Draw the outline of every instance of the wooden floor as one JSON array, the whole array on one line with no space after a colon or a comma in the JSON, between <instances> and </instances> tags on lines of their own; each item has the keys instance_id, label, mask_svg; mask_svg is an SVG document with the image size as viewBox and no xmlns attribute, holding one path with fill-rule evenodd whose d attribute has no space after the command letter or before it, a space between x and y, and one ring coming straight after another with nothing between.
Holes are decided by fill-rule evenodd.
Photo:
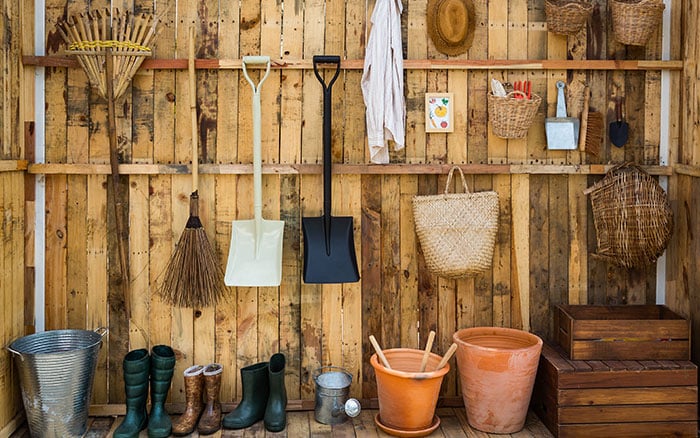
<instances>
[{"instance_id":1,"label":"wooden floor","mask_svg":"<svg viewBox=\"0 0 700 438\"><path fill-rule=\"evenodd\" d=\"M391 437L377 428L374 422L374 418L378 411L374 410L363 410L360 416L340 425L332 426L320 424L314 420L314 411L294 411L288 413L288 425L284 431L277 433L266 432L262 422L257 423L248 429L238 430L221 430L209 436L218 438L237 437L318 437ZM489 434L472 429L468 424L465 413L463 408L439 408L436 412L441 420L440 427L429 437L475 437L482 438L491 437L508 438L546 438L552 436L536 415L529 412L524 430L513 434ZM98 438L109 437L121 422L121 417L95 417L89 419L89 429L84 438ZM11 438L29 438L28 430L25 425L13 434ZM138 438L147 438L147 434L144 430ZM195 431L190 437L200 437Z\"/></svg>"}]
</instances>

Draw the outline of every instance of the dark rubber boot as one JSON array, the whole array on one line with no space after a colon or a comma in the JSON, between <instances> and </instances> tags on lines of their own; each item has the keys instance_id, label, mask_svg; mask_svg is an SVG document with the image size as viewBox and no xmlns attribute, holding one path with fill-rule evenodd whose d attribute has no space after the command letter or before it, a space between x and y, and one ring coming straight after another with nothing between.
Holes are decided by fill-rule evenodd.
<instances>
[{"instance_id":1,"label":"dark rubber boot","mask_svg":"<svg viewBox=\"0 0 700 438\"><path fill-rule=\"evenodd\" d=\"M287 398L284 378L286 361L285 356L281 353L276 353L271 358L269 364L269 382L270 392L264 418L264 425L266 429L271 432L278 432L283 430L286 426L286 414Z\"/></svg>"},{"instance_id":2,"label":"dark rubber boot","mask_svg":"<svg viewBox=\"0 0 700 438\"><path fill-rule=\"evenodd\" d=\"M151 409L148 424L148 436L151 438L166 438L171 434L172 424L171 420L164 408L164 404L171 384L176 360L174 352L171 347L163 345L157 345L152 348L151 355Z\"/></svg>"},{"instance_id":3,"label":"dark rubber boot","mask_svg":"<svg viewBox=\"0 0 700 438\"><path fill-rule=\"evenodd\" d=\"M114 432L113 437L118 438L134 438L138 437L140 431L146 427L148 418L147 415L146 404L148 395L150 358L147 349L138 349L130 352L124 357L123 366L126 400L126 415L118 428Z\"/></svg>"},{"instance_id":4,"label":"dark rubber boot","mask_svg":"<svg viewBox=\"0 0 700 438\"><path fill-rule=\"evenodd\" d=\"M242 396L242 400L235 409L224 417L222 424L224 428L231 429L241 429L246 428L263 419L265 414L269 392L268 362L262 362L248 367L241 368Z\"/></svg>"}]
</instances>

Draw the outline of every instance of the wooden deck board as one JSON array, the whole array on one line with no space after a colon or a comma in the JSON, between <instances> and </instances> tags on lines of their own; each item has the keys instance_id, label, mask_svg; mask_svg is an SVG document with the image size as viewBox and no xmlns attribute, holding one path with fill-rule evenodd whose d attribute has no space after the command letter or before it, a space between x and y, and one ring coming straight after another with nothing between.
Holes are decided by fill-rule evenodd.
<instances>
[{"instance_id":1,"label":"wooden deck board","mask_svg":"<svg viewBox=\"0 0 700 438\"><path fill-rule=\"evenodd\" d=\"M348 437L388 437L388 435L376 427L374 418L378 410L362 410L360 416L340 425L324 425L315 421L313 411L298 411L288 412L286 429L278 434L265 431L262 421L257 423L249 428L241 430L227 430L223 429L213 434L204 436L215 438L248 437L262 438L283 437L298 437L302 436L343 438ZM510 435L496 435L484 433L471 428L467 422L463 408L439 408L437 413L441 418L441 426L428 437L442 437L527 437L548 438L552 436L535 414L530 412L524 429L516 434ZM92 438L101 438L110 436L122 420L121 417L91 417L88 422L88 430L85 436ZM26 423L12 434L10 438L30 438L29 432ZM199 433L195 432L189 436L195 438L200 437ZM144 430L139 437L146 438L148 433ZM178 417L172 415L173 421Z\"/></svg>"}]
</instances>

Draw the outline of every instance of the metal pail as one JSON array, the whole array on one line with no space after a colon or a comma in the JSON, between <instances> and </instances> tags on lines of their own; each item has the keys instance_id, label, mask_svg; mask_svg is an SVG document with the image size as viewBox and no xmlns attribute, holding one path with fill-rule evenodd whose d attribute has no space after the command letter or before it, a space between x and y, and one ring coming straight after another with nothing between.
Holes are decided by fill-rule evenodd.
<instances>
[{"instance_id":1,"label":"metal pail","mask_svg":"<svg viewBox=\"0 0 700 438\"><path fill-rule=\"evenodd\" d=\"M84 330L52 330L29 335L15 340L7 349L15 355L15 363L19 373L22 396L30 432L33 437L80 437L86 433L89 402L97 359L102 340L108 329L99 328L94 331Z\"/></svg>"},{"instance_id":2,"label":"metal pail","mask_svg":"<svg viewBox=\"0 0 700 438\"><path fill-rule=\"evenodd\" d=\"M350 386L352 382L352 375L341 367L327 366L316 369L312 375L315 382L316 393L315 396L315 418L317 422L324 424L337 424L342 423L350 417L356 417L360 412L360 402L353 398L348 398Z\"/></svg>"}]
</instances>

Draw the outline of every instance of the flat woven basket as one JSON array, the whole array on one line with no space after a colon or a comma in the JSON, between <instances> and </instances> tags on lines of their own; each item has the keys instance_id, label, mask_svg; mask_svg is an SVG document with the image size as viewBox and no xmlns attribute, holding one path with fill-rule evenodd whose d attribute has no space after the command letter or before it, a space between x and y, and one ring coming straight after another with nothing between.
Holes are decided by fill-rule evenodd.
<instances>
[{"instance_id":1,"label":"flat woven basket","mask_svg":"<svg viewBox=\"0 0 700 438\"><path fill-rule=\"evenodd\" d=\"M488 117L492 124L492 130L495 135L502 138L525 138L536 114L542 100L540 96L533 94L531 99L523 98L514 98L518 93L523 94L517 91L509 93L504 97L495 96L490 91L488 94Z\"/></svg>"},{"instance_id":2,"label":"flat woven basket","mask_svg":"<svg viewBox=\"0 0 700 438\"><path fill-rule=\"evenodd\" d=\"M436 195L418 196L413 197L413 211L416 230L428 270L434 274L448 278L461 278L475 275L491 268L498 223L498 194L494 191L470 193L461 169L455 165L449 172L444 193ZM465 193L448 193L454 170L459 171Z\"/></svg>"},{"instance_id":3,"label":"flat woven basket","mask_svg":"<svg viewBox=\"0 0 700 438\"><path fill-rule=\"evenodd\" d=\"M658 28L662 18L665 5L662 0L611 0L612 19L615 38L619 43L637 46L645 46L647 42L653 33Z\"/></svg>"},{"instance_id":4,"label":"flat woven basket","mask_svg":"<svg viewBox=\"0 0 700 438\"><path fill-rule=\"evenodd\" d=\"M613 168L598 182L583 192L590 196L597 239L597 251L595 256L624 267L630 268L643 267L654 263L664 251L671 236L673 225L673 215L666 193L656 180L638 166L627 163Z\"/></svg>"},{"instance_id":5,"label":"flat woven basket","mask_svg":"<svg viewBox=\"0 0 700 438\"><path fill-rule=\"evenodd\" d=\"M580 0L546 0L545 5L545 13L549 31L554 33L566 35L576 35L587 22L592 13L593 5L590 1Z\"/></svg>"}]
</instances>

